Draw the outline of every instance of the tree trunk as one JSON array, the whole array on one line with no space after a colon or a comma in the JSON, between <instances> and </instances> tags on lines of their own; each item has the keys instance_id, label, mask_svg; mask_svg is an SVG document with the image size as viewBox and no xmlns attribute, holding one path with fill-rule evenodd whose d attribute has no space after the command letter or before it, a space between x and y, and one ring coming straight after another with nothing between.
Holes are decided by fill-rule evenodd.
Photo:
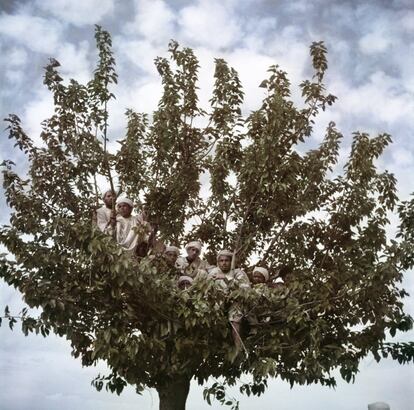
<instances>
[{"instance_id":1,"label":"tree trunk","mask_svg":"<svg viewBox=\"0 0 414 410\"><path fill-rule=\"evenodd\" d=\"M173 379L168 381L157 387L156 389L158 393L160 402L159 406L159 410L185 410L187 397L189 392L190 384L190 379L185 376L177 376Z\"/></svg>"}]
</instances>

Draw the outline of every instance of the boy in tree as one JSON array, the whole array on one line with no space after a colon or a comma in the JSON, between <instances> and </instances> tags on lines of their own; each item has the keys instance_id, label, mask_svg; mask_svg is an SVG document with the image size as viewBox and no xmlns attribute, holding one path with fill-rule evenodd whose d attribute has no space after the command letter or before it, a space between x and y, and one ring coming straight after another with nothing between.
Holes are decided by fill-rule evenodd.
<instances>
[{"instance_id":1,"label":"boy in tree","mask_svg":"<svg viewBox=\"0 0 414 410\"><path fill-rule=\"evenodd\" d=\"M250 284L249 280L245 272L241 269L231 269L233 254L234 253L227 250L221 250L217 256L217 267L212 270L211 271L209 276L221 287L226 291L238 288L249 288ZM242 345L242 341L240 336L241 324L244 315L239 304L233 303L229 309L229 321L231 325L232 335L237 354L240 350Z\"/></svg>"},{"instance_id":2,"label":"boy in tree","mask_svg":"<svg viewBox=\"0 0 414 410\"><path fill-rule=\"evenodd\" d=\"M129 198L120 198L117 202L118 215L115 218L111 216L111 221L109 226L105 231L111 234L115 231L115 237L118 244L130 252L135 255L138 248L148 242L149 234L151 230L150 225L146 222L141 214L136 215L132 215L133 203Z\"/></svg>"},{"instance_id":3,"label":"boy in tree","mask_svg":"<svg viewBox=\"0 0 414 410\"><path fill-rule=\"evenodd\" d=\"M208 262L200 258L200 255L202 247L201 243L198 241L192 241L187 244L185 250L186 248L187 256L185 257L178 257L176 262L176 266L180 271L182 275L189 276L193 278L193 279L200 275L206 275L209 268Z\"/></svg>"}]
</instances>

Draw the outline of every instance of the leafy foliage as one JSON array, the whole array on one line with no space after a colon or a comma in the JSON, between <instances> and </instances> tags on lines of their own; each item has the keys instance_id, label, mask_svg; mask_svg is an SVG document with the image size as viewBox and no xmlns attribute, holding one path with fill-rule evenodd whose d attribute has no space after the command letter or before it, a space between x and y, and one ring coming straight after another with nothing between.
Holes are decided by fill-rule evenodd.
<instances>
[{"instance_id":1,"label":"leafy foliage","mask_svg":"<svg viewBox=\"0 0 414 410\"><path fill-rule=\"evenodd\" d=\"M310 52L315 76L300 85L304 102L302 109L292 102L287 74L277 66L269 67L269 76L261 84L266 94L261 106L246 118L242 114L243 92L237 72L221 59L216 59L215 82L209 111L200 108L197 93L198 61L192 50L170 42L169 57L155 60L164 91L153 116L127 110L127 133L115 155L107 152L108 102L114 96L111 90L117 79L109 34L97 26L98 65L91 80L85 86L72 79L66 84L58 72L59 63L52 59L46 68L44 82L54 97L55 113L42 123L42 146L36 146L24 131L16 114L7 117L9 136L27 157L29 168L27 176L18 176L11 161L3 162L5 196L12 211L9 224L0 228L0 240L14 258L1 257L0 276L10 285L19 289L29 307L41 307L40 318L30 318L26 311L20 316L23 333L40 332L45 336L51 331L70 340L73 355L88 367L100 359L107 361L112 373L93 380L98 391L104 386L119 394L127 383L135 385L139 393L146 386L162 389L182 377L203 383L211 376L224 379L205 391L206 400L212 395L225 404L238 406L224 396L224 384L233 385L244 374L252 374L252 382L241 386L242 393L258 395L265 391L268 377L278 377L290 383L336 385L330 371L338 367L344 380L353 381L361 359L372 352L377 360L388 355L402 363L413 360L414 346L410 343L385 344L386 335L412 328L412 319L403 312L403 298L408 295L400 286L403 271L413 266L414 201L398 204L401 221L398 241L387 239L388 216L398 205L394 175L377 170L375 162L392 139L386 133L373 138L361 132L354 133L351 150L342 175L336 168L342 136L331 121L320 146L308 149L317 114L336 101L322 83L327 65L324 43L313 43ZM160 239L177 245L190 238L203 241L210 259L223 247L234 249L239 264L247 269L254 263L268 266L274 276L278 271L288 284L284 288L237 289L225 296L210 280L199 280L189 291L179 291L169 274L157 268L151 259L132 260L116 243L93 226L90 205L97 201L96 179L103 175L113 187L116 174L120 189L137 202L143 201L151 224L158 227ZM260 318L256 331L242 335L245 351L234 360L232 339L227 317L228 306L237 301L246 313ZM200 197L201 179L209 180L209 197ZM12 328L16 321L7 309L4 316Z\"/></svg>"}]
</instances>

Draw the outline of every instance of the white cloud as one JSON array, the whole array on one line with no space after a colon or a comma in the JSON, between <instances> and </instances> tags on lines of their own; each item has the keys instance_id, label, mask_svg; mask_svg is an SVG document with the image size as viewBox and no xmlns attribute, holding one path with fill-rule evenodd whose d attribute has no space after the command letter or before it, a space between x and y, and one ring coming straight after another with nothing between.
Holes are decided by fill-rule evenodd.
<instances>
[{"instance_id":1,"label":"white cloud","mask_svg":"<svg viewBox=\"0 0 414 410\"><path fill-rule=\"evenodd\" d=\"M247 21L243 28L244 30L248 32L248 35L244 36L243 41L246 47L256 50L265 51L268 44L268 36L277 30L277 19L274 17L265 17L260 19L254 19Z\"/></svg>"},{"instance_id":2,"label":"white cloud","mask_svg":"<svg viewBox=\"0 0 414 410\"><path fill-rule=\"evenodd\" d=\"M15 47L8 53L7 58L7 64L13 66L18 66L23 65L27 62L28 56L26 51L22 48Z\"/></svg>"},{"instance_id":3,"label":"white cloud","mask_svg":"<svg viewBox=\"0 0 414 410\"><path fill-rule=\"evenodd\" d=\"M21 83L22 79L24 78L24 74L23 71L19 70L7 70L5 73L6 78L9 83L8 85Z\"/></svg>"},{"instance_id":4,"label":"white cloud","mask_svg":"<svg viewBox=\"0 0 414 410\"><path fill-rule=\"evenodd\" d=\"M154 65L154 59L158 56L165 54L166 44L161 47L154 47L149 40L135 40L127 38L123 36L119 36L115 38L118 54L126 66L131 62L133 63L147 74L152 76L156 75L156 69ZM133 68L129 68L129 70L134 70Z\"/></svg>"},{"instance_id":5,"label":"white cloud","mask_svg":"<svg viewBox=\"0 0 414 410\"><path fill-rule=\"evenodd\" d=\"M390 38L389 33L385 33L382 29L378 29L369 33L362 37L359 41L359 47L362 52L366 54L374 54L384 52L392 43L392 38Z\"/></svg>"},{"instance_id":6,"label":"white cloud","mask_svg":"<svg viewBox=\"0 0 414 410\"><path fill-rule=\"evenodd\" d=\"M90 56L88 42L84 41L77 45L70 43L63 43L57 52L55 58L60 62L61 66L59 69L62 74L66 77L75 79L81 83L85 83L90 79L92 71L92 64L89 58Z\"/></svg>"},{"instance_id":7,"label":"white cloud","mask_svg":"<svg viewBox=\"0 0 414 410\"><path fill-rule=\"evenodd\" d=\"M392 124L402 120L409 120L414 109L414 102L412 96L399 86L398 79L393 78L380 71L371 75L368 82L360 86L355 87L350 82L343 80L336 81L332 83L332 87L336 92L343 110L349 115L365 116L367 122L385 123Z\"/></svg>"},{"instance_id":8,"label":"white cloud","mask_svg":"<svg viewBox=\"0 0 414 410\"><path fill-rule=\"evenodd\" d=\"M40 17L21 14L19 15L8 15L3 13L0 17L0 34L1 34L13 40L18 44L26 47L35 52L44 53L55 53L59 48L61 44L62 28L58 22Z\"/></svg>"},{"instance_id":9,"label":"white cloud","mask_svg":"<svg viewBox=\"0 0 414 410\"><path fill-rule=\"evenodd\" d=\"M116 100L112 100L109 106L110 118L109 117L110 129L110 134L116 135L116 139L120 139L126 129L127 121L125 114L126 109L132 109L137 112L143 112L150 113L157 108L157 105L162 91L160 81L145 77L139 81L129 81L126 83L121 84L120 88L116 90ZM119 147L117 144L116 146L117 150Z\"/></svg>"},{"instance_id":10,"label":"white cloud","mask_svg":"<svg viewBox=\"0 0 414 410\"><path fill-rule=\"evenodd\" d=\"M126 24L124 32L130 35L133 34L140 34L148 41L157 44L166 45L171 38L175 38L175 25L176 16L164 1L160 0L136 0L136 15L133 22Z\"/></svg>"},{"instance_id":11,"label":"white cloud","mask_svg":"<svg viewBox=\"0 0 414 410\"><path fill-rule=\"evenodd\" d=\"M245 94L244 107L243 107L245 115L249 115L251 111L259 108L265 93L263 89L258 87L263 79L268 77L267 68L276 62L268 56L258 53L253 50L245 49L237 49L232 52L225 55L225 59L228 61L229 65L235 68L239 75Z\"/></svg>"},{"instance_id":12,"label":"white cloud","mask_svg":"<svg viewBox=\"0 0 414 410\"><path fill-rule=\"evenodd\" d=\"M28 103L25 108L24 114L22 120L23 127L27 134L33 139L34 143L38 146L42 146L43 142L40 137L40 134L42 130L41 123L44 120L48 118L52 115L54 111L53 100L51 93L46 89L42 89L42 91L38 92L35 98Z\"/></svg>"},{"instance_id":13,"label":"white cloud","mask_svg":"<svg viewBox=\"0 0 414 410\"><path fill-rule=\"evenodd\" d=\"M226 48L234 45L242 40L243 32L238 19L237 14L231 6L231 2L222 2L215 0L211 1L205 0L199 0L196 4L183 8L180 12L178 20L183 38L189 43L213 48L214 49Z\"/></svg>"},{"instance_id":14,"label":"white cloud","mask_svg":"<svg viewBox=\"0 0 414 410\"><path fill-rule=\"evenodd\" d=\"M77 25L75 26L89 25L97 23L106 15L110 13L114 10L114 0L85 0L81 1L65 0L37 0L36 5L44 11L53 15L63 21Z\"/></svg>"},{"instance_id":15,"label":"white cloud","mask_svg":"<svg viewBox=\"0 0 414 410\"><path fill-rule=\"evenodd\" d=\"M400 23L403 28L407 31L409 32L413 32L414 30L414 11L405 12L401 19Z\"/></svg>"},{"instance_id":16,"label":"white cloud","mask_svg":"<svg viewBox=\"0 0 414 410\"><path fill-rule=\"evenodd\" d=\"M398 166L410 166L414 163L414 159L413 155L410 151L398 148L397 148L392 151L392 156L394 161L400 165Z\"/></svg>"}]
</instances>

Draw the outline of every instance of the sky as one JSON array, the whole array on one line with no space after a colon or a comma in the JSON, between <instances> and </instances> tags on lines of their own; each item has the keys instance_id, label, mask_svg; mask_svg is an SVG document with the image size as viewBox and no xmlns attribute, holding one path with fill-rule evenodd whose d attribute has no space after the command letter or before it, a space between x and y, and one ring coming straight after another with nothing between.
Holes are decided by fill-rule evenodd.
<instances>
[{"instance_id":1,"label":"sky","mask_svg":"<svg viewBox=\"0 0 414 410\"><path fill-rule=\"evenodd\" d=\"M358 130L376 135L385 131L393 136L393 142L377 165L396 174L400 199L407 199L414 190L414 10L413 0L312 0L200 0L196 1L130 0L0 0L0 114L2 119L12 112L20 117L27 133L35 139L39 138L40 122L52 113L51 95L42 83L43 69L51 56L61 63L61 74L85 83L89 78L95 64L94 24L99 24L111 32L119 79L115 92L117 100L110 105L110 138L114 141L123 135L126 123L124 113L127 108L149 113L156 108L162 86L152 60L157 56L165 56L169 40L174 39L182 45L193 48L200 61L200 102L207 106L213 80L214 58L223 58L239 72L246 96L243 108L244 116L259 106L264 91L258 86L265 77L268 66L276 63L289 74L294 99L299 101L298 84L311 75L309 45L314 41L324 41L328 49L328 69L326 84L329 91L338 97L336 104L319 117L310 143L317 145L323 137L322 129L333 119L345 137L341 153L343 162L351 141L352 133ZM80 362L71 357L68 341L55 337L25 336L17 329L12 332L4 324L0 329L0 409L5 410L57 410L155 409L159 406L156 391L149 390L139 397L129 388L120 397L106 392L96 392L89 382L100 372L105 373L104 363L92 368L82 368ZM361 365L355 384L349 385L339 379L336 390L315 386L289 388L287 384L277 380L271 382L265 395L259 398L242 397L236 390L229 393L240 399L241 409L260 408L264 410L328 409L349 410L366 409L369 402L382 401L389 403L392 410L405 410L413 406L414 394L410 381L414 380L414 365L400 366L388 359L378 364L369 356ZM19 294L0 281L0 310L7 304L16 312L24 306ZM24 163L8 141L3 126L0 140L0 159L14 159L23 170ZM188 409L219 409L218 403L211 406L202 401L202 388L193 384L188 401ZM0 197L0 225L8 222L3 193ZM414 295L413 272L408 272L403 285ZM414 332L396 335L395 341L413 340ZM414 302L411 296L406 302L406 311L414 316ZM395 229L397 220L393 218L390 233Z\"/></svg>"}]
</instances>

